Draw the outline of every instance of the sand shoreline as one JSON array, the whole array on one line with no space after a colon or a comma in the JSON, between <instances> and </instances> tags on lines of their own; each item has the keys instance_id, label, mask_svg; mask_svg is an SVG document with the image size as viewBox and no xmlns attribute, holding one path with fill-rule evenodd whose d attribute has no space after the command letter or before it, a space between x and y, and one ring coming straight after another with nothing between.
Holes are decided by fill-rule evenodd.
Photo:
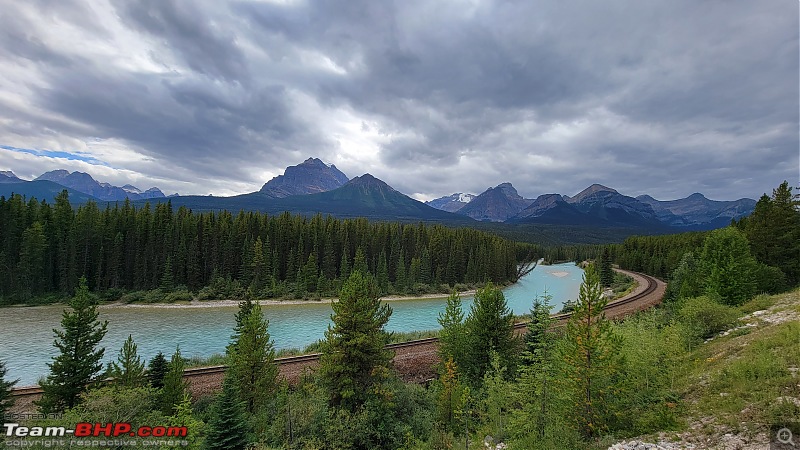
<instances>
[{"instance_id":1,"label":"sand shoreline","mask_svg":"<svg viewBox=\"0 0 800 450\"><path fill-rule=\"evenodd\" d=\"M242 300L192 300L191 302L175 303L124 303L118 302L100 305L100 309L107 308L203 308L226 307L236 307ZM275 300L269 299L255 300L264 306L295 305L320 304L330 304L339 298L323 298L318 300ZM382 297L381 301L400 301L419 300L442 299L448 298L449 294L428 294L420 296L401 296L395 295ZM476 290L469 290L458 293L461 297L475 294Z\"/></svg>"}]
</instances>

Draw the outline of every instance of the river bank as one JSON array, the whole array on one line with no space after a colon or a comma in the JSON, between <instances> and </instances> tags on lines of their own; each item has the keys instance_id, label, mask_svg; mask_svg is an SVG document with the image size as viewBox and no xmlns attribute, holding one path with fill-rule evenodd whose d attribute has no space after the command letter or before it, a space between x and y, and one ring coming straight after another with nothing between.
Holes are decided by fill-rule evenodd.
<instances>
[{"instance_id":1,"label":"river bank","mask_svg":"<svg viewBox=\"0 0 800 450\"><path fill-rule=\"evenodd\" d=\"M195 299L187 302L161 303L131 303L117 302L101 305L100 308L166 308L170 309L181 308L213 308L237 306L243 300L199 300ZM288 305L329 304L338 300L338 298L320 298L307 300L299 299L276 300L272 299L258 299L253 301L265 306ZM443 299L447 298L451 294L423 294L425 295L415 296L393 295L381 297L381 301L403 301L424 300ZM475 294L476 290L459 291L459 296L471 296Z\"/></svg>"}]
</instances>

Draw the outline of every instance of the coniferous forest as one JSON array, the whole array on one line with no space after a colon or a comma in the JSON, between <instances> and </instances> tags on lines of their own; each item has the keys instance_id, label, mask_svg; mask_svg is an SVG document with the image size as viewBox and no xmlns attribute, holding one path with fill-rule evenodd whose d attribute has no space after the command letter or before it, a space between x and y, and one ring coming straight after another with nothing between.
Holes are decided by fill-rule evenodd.
<instances>
[{"instance_id":1,"label":"coniferous forest","mask_svg":"<svg viewBox=\"0 0 800 450\"><path fill-rule=\"evenodd\" d=\"M136 207L126 201L101 208L91 201L74 209L65 190L52 204L18 196L0 200L0 303L28 303L65 298L75 291L79 278L85 275L90 289L112 300L127 292L127 301L167 301L192 297L237 299L336 295L343 281L355 269L375 275L381 293L423 293L490 281L503 284L516 280L518 263L536 256L536 246L519 244L486 233L466 228L454 229L439 225L384 223L371 223L364 219L340 220L319 215L310 218L285 214L274 216L251 212L217 212L195 213L182 207L175 211L169 203Z\"/></svg>"}]
</instances>

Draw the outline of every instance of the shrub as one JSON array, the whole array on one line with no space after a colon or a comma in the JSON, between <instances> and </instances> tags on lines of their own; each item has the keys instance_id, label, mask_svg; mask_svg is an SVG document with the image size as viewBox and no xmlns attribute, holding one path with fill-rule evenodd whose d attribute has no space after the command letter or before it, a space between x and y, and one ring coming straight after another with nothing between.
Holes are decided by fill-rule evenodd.
<instances>
[{"instance_id":1,"label":"shrub","mask_svg":"<svg viewBox=\"0 0 800 450\"><path fill-rule=\"evenodd\" d=\"M683 300L680 305L678 315L679 320L689 327L691 337L693 341L709 338L716 334L729 328L735 323L739 315L736 308L721 304L707 296L701 296Z\"/></svg>"}]
</instances>

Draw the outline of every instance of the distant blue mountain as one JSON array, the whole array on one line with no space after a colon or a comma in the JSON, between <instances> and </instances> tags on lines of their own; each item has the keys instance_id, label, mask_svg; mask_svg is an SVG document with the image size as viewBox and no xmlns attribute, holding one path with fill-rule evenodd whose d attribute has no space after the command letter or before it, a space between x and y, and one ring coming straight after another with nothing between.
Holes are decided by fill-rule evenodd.
<instances>
[{"instance_id":1,"label":"distant blue mountain","mask_svg":"<svg viewBox=\"0 0 800 450\"><path fill-rule=\"evenodd\" d=\"M47 172L36 178L34 181L39 181L43 180L57 183L61 185L82 193L87 194L99 200L108 201L116 201L123 200L127 198L134 200L166 197L161 190L155 187L151 188L146 191L142 191L132 185L127 185L123 188L96 181L92 176L86 173L77 171L70 173L69 171L61 169Z\"/></svg>"},{"instance_id":2,"label":"distant blue mountain","mask_svg":"<svg viewBox=\"0 0 800 450\"><path fill-rule=\"evenodd\" d=\"M5 183L15 183L22 182L25 180L22 180L16 176L13 172L9 171L0 171L0 184Z\"/></svg>"},{"instance_id":3,"label":"distant blue mountain","mask_svg":"<svg viewBox=\"0 0 800 450\"><path fill-rule=\"evenodd\" d=\"M262 192L257 192L229 197L197 196L185 196L173 197L169 199L174 207L185 206L197 211L226 210L232 211L249 210L279 214L283 212L306 215L323 214L341 218L364 217L375 220L398 221L421 221L432 222L467 223L473 221L468 218L436 209L400 193L384 182L366 173L351 180L337 189L318 193L276 198ZM166 201L166 199L157 199L157 201Z\"/></svg>"},{"instance_id":4,"label":"distant blue mountain","mask_svg":"<svg viewBox=\"0 0 800 450\"><path fill-rule=\"evenodd\" d=\"M35 198L40 201L45 200L52 204L56 196L64 190L67 190L70 202L80 204L90 201L100 202L100 200L91 196L51 181L43 180L37 180L33 181L22 181L15 183L0 183L0 195L9 198L13 194L20 194L28 199Z\"/></svg>"}]
</instances>

